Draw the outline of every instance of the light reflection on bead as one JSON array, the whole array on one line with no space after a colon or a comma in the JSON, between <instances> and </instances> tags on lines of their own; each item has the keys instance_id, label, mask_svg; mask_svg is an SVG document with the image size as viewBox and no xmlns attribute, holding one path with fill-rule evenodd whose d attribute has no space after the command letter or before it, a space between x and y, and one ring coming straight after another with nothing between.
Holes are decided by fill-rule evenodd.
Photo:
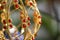
<instances>
[{"instance_id":1,"label":"light reflection on bead","mask_svg":"<svg viewBox=\"0 0 60 40\"><path fill-rule=\"evenodd\" d=\"M2 6L0 3L0 8Z\"/></svg>"},{"instance_id":2,"label":"light reflection on bead","mask_svg":"<svg viewBox=\"0 0 60 40\"><path fill-rule=\"evenodd\" d=\"M22 28L21 33L22 35L24 32L24 28Z\"/></svg>"}]
</instances>

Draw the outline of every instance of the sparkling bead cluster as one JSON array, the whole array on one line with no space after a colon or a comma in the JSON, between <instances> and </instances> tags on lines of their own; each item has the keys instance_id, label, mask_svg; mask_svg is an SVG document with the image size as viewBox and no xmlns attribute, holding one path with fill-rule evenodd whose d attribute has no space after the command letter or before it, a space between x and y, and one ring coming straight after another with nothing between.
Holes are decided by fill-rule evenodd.
<instances>
[{"instance_id":1,"label":"sparkling bead cluster","mask_svg":"<svg viewBox=\"0 0 60 40\"><path fill-rule=\"evenodd\" d=\"M28 12L26 9L25 6L22 0L19 1L19 0L12 0L12 3L13 3L15 9L18 9L20 12L21 27L22 27L22 30L20 31L25 32L23 33L24 34L24 40L35 40L35 37L37 36L37 33L42 23L41 21L41 19L42 18L40 14L39 10L38 11L37 4L35 0L24 0L26 4L26 6L29 6L29 8L32 8L35 11L33 12L33 22L34 22L34 24L32 28L33 29L33 33L32 32L32 30L29 27L31 23L30 22L31 21L31 18L29 17ZM13 27L12 21L11 18L9 17L10 15L8 14L9 12L7 13L6 11L8 10L6 9L7 2L6 1L3 1L0 3L0 10L3 10L3 12L1 13L1 22L3 23L3 27L5 31L8 28L8 29L12 29ZM21 4L18 3L21 2ZM9 15L7 16L7 14ZM18 40L17 38L16 40ZM21 10L20 9L21 8ZM7 18L9 18L7 19ZM26 31L28 31L26 32ZM15 33L16 34L16 33ZM16 35L15 35L16 36ZM15 37L16 38L16 37ZM15 40L15 39L14 40Z\"/></svg>"},{"instance_id":2,"label":"sparkling bead cluster","mask_svg":"<svg viewBox=\"0 0 60 40\"><path fill-rule=\"evenodd\" d=\"M35 10L33 14L34 18L33 19L35 24L41 24L41 17Z\"/></svg>"},{"instance_id":3,"label":"sparkling bead cluster","mask_svg":"<svg viewBox=\"0 0 60 40\"><path fill-rule=\"evenodd\" d=\"M18 9L19 7L18 0L13 0L13 2L15 9Z\"/></svg>"},{"instance_id":4,"label":"sparkling bead cluster","mask_svg":"<svg viewBox=\"0 0 60 40\"><path fill-rule=\"evenodd\" d=\"M22 10L20 13L20 18L22 22L22 27L25 28L28 26L30 26L30 17L29 16L25 16Z\"/></svg>"},{"instance_id":5,"label":"sparkling bead cluster","mask_svg":"<svg viewBox=\"0 0 60 40\"><path fill-rule=\"evenodd\" d=\"M31 36L32 35L30 40L34 40L36 36L36 34L39 29L41 24L42 24L41 19L42 18L37 7L36 1L34 0L26 0L25 2L27 5L28 6L34 10L33 16L34 26L34 33L32 34L31 32ZM26 35L26 37L27 37L27 36Z\"/></svg>"},{"instance_id":6,"label":"sparkling bead cluster","mask_svg":"<svg viewBox=\"0 0 60 40\"><path fill-rule=\"evenodd\" d=\"M12 20L9 17L8 22L5 17L4 13L1 14L1 17L3 17L1 20L2 20L3 26L4 29L7 29L7 21L9 25L8 26L9 26L9 28L12 28L13 26L12 26ZM3 16L4 16L4 17Z\"/></svg>"}]
</instances>

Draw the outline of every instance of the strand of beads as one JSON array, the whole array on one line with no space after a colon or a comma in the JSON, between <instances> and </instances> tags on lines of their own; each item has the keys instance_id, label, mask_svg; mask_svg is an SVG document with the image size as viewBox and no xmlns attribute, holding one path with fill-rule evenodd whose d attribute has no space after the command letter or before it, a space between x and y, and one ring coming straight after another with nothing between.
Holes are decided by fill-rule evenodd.
<instances>
[{"instance_id":1,"label":"strand of beads","mask_svg":"<svg viewBox=\"0 0 60 40\"><path fill-rule=\"evenodd\" d=\"M26 0L26 2L27 6L28 6L34 10L33 16L34 26L33 27L34 31L33 35L31 32L32 38L29 40L33 40L36 36L38 34L36 34L38 31L40 27L41 23L41 16L37 7L36 1L34 0Z\"/></svg>"},{"instance_id":2,"label":"strand of beads","mask_svg":"<svg viewBox=\"0 0 60 40\"><path fill-rule=\"evenodd\" d=\"M6 31L7 32L7 36L12 37L10 36L9 28L12 28L12 23L11 23L11 19L9 18L9 16L8 16L8 11L9 9L8 8L7 0L4 0L2 1L2 4L4 8L2 9L2 13L1 13L1 21L3 25L3 32L5 32ZM6 37L6 34L5 37ZM10 26L8 27L8 26ZM10 39L12 39L10 38ZM8 10L7 9L8 9Z\"/></svg>"},{"instance_id":3,"label":"strand of beads","mask_svg":"<svg viewBox=\"0 0 60 40\"><path fill-rule=\"evenodd\" d=\"M3 18L3 19L6 19L4 18L5 16L3 16L4 14L2 14L4 8L4 5L6 5L6 1L2 1L0 2L0 17L1 17L1 19ZM3 32L3 29L2 30L0 30L0 40L7 40L5 39L4 32ZM4 21L4 24L5 24L5 21ZM2 28L4 28L1 26ZM3 17L2 17L3 16ZM0 21L1 21L1 20Z\"/></svg>"},{"instance_id":4,"label":"strand of beads","mask_svg":"<svg viewBox=\"0 0 60 40\"><path fill-rule=\"evenodd\" d=\"M13 2L15 9L19 9L19 7L18 0L13 0Z\"/></svg>"},{"instance_id":5,"label":"strand of beads","mask_svg":"<svg viewBox=\"0 0 60 40\"><path fill-rule=\"evenodd\" d=\"M23 11L21 11L20 14L20 18L23 23L23 26L21 27L26 28L26 25L29 26L30 26L30 17L26 16L25 18ZM26 22L28 24L25 25Z\"/></svg>"},{"instance_id":6,"label":"strand of beads","mask_svg":"<svg viewBox=\"0 0 60 40\"><path fill-rule=\"evenodd\" d=\"M21 20L22 21L22 28L24 28L24 40L28 40L26 38L27 33L29 33L28 29L31 23L30 23L30 17L28 16L28 14L23 3L22 0L19 1L21 2L22 5L22 12L20 12L20 18L23 18ZM28 32L27 31L28 31Z\"/></svg>"},{"instance_id":7,"label":"strand of beads","mask_svg":"<svg viewBox=\"0 0 60 40\"><path fill-rule=\"evenodd\" d=\"M17 34L18 32L17 28L12 24L12 21L9 17L8 22L8 27L10 34L12 38L12 40L18 39L20 37L16 36L19 34ZM2 20L3 26L3 30L4 32L7 28L7 24L4 13L3 14L2 12L1 17L3 17ZM7 40L8 35L5 34ZM3 15L4 16L2 16L2 15ZM9 39L9 38L8 37L8 39Z\"/></svg>"}]
</instances>

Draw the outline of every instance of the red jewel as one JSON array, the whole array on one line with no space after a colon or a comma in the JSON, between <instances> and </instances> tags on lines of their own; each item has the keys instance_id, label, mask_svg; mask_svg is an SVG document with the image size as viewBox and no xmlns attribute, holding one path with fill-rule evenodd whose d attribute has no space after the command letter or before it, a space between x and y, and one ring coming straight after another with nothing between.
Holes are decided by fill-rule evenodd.
<instances>
[{"instance_id":1,"label":"red jewel","mask_svg":"<svg viewBox=\"0 0 60 40\"><path fill-rule=\"evenodd\" d=\"M3 3L4 4L6 4L5 0Z\"/></svg>"},{"instance_id":2,"label":"red jewel","mask_svg":"<svg viewBox=\"0 0 60 40\"><path fill-rule=\"evenodd\" d=\"M31 7L33 5L31 1L30 4Z\"/></svg>"},{"instance_id":3,"label":"red jewel","mask_svg":"<svg viewBox=\"0 0 60 40\"><path fill-rule=\"evenodd\" d=\"M13 27L11 23L9 26L11 29Z\"/></svg>"},{"instance_id":4,"label":"red jewel","mask_svg":"<svg viewBox=\"0 0 60 40\"><path fill-rule=\"evenodd\" d=\"M42 24L42 22L39 22L39 24Z\"/></svg>"},{"instance_id":5,"label":"red jewel","mask_svg":"<svg viewBox=\"0 0 60 40\"><path fill-rule=\"evenodd\" d=\"M3 23L6 24L6 20L3 20Z\"/></svg>"},{"instance_id":6,"label":"red jewel","mask_svg":"<svg viewBox=\"0 0 60 40\"><path fill-rule=\"evenodd\" d=\"M25 18L24 20L23 18L23 22L26 22Z\"/></svg>"},{"instance_id":7,"label":"red jewel","mask_svg":"<svg viewBox=\"0 0 60 40\"><path fill-rule=\"evenodd\" d=\"M38 18L43 18L40 16L38 16Z\"/></svg>"},{"instance_id":8,"label":"red jewel","mask_svg":"<svg viewBox=\"0 0 60 40\"><path fill-rule=\"evenodd\" d=\"M30 23L28 23L28 26L30 26Z\"/></svg>"},{"instance_id":9,"label":"red jewel","mask_svg":"<svg viewBox=\"0 0 60 40\"><path fill-rule=\"evenodd\" d=\"M32 39L33 40L34 40L33 36Z\"/></svg>"},{"instance_id":10,"label":"red jewel","mask_svg":"<svg viewBox=\"0 0 60 40\"><path fill-rule=\"evenodd\" d=\"M17 4L16 3L15 8L19 8L19 5Z\"/></svg>"},{"instance_id":11,"label":"red jewel","mask_svg":"<svg viewBox=\"0 0 60 40\"><path fill-rule=\"evenodd\" d=\"M26 28L26 24L23 24L23 28Z\"/></svg>"},{"instance_id":12,"label":"red jewel","mask_svg":"<svg viewBox=\"0 0 60 40\"><path fill-rule=\"evenodd\" d=\"M6 26L2 27L5 29L6 29Z\"/></svg>"},{"instance_id":13,"label":"red jewel","mask_svg":"<svg viewBox=\"0 0 60 40\"><path fill-rule=\"evenodd\" d=\"M0 10L1 10L5 7L2 6L0 6Z\"/></svg>"},{"instance_id":14,"label":"red jewel","mask_svg":"<svg viewBox=\"0 0 60 40\"><path fill-rule=\"evenodd\" d=\"M14 2L18 2L18 0L14 0Z\"/></svg>"},{"instance_id":15,"label":"red jewel","mask_svg":"<svg viewBox=\"0 0 60 40\"><path fill-rule=\"evenodd\" d=\"M30 17L28 17L28 20L30 20Z\"/></svg>"},{"instance_id":16,"label":"red jewel","mask_svg":"<svg viewBox=\"0 0 60 40\"><path fill-rule=\"evenodd\" d=\"M10 18L8 21L10 24L12 22Z\"/></svg>"}]
</instances>

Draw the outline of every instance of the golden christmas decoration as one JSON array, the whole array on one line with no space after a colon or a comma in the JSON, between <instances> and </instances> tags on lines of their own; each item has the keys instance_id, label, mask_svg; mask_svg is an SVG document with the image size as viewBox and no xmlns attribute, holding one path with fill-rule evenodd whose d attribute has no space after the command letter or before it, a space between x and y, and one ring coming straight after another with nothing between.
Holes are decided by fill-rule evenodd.
<instances>
[{"instance_id":1,"label":"golden christmas decoration","mask_svg":"<svg viewBox=\"0 0 60 40\"><path fill-rule=\"evenodd\" d=\"M35 40L35 39L37 35L37 33L40 28L42 22L41 21L41 16L39 11L37 7L37 4L35 0L24 0L25 4L24 5L23 0L1 0L0 5L0 11L3 11L1 12L0 12L1 22L3 25L3 27L1 31L0 32L0 40ZM10 17L11 13L11 6L13 6L12 9L14 6L14 10L12 11L17 10L21 11L20 12L19 15L20 13L20 18L21 24L17 25L19 26L20 29L21 27L21 32L19 33L18 28L17 30L18 26L17 28L16 26L12 24L12 19ZM28 16L28 11L27 11L25 6L28 6L30 10L31 8L33 11L33 20L32 20L34 23L34 25L33 25L31 30L29 27L31 25L31 19L29 15ZM4 33L6 31L8 39L7 37L6 39L6 34ZM33 29L33 33L32 31ZM18 32L19 34L18 36ZM9 38L8 36L9 34ZM5 36L4 37L4 35L5 35Z\"/></svg>"}]
</instances>

